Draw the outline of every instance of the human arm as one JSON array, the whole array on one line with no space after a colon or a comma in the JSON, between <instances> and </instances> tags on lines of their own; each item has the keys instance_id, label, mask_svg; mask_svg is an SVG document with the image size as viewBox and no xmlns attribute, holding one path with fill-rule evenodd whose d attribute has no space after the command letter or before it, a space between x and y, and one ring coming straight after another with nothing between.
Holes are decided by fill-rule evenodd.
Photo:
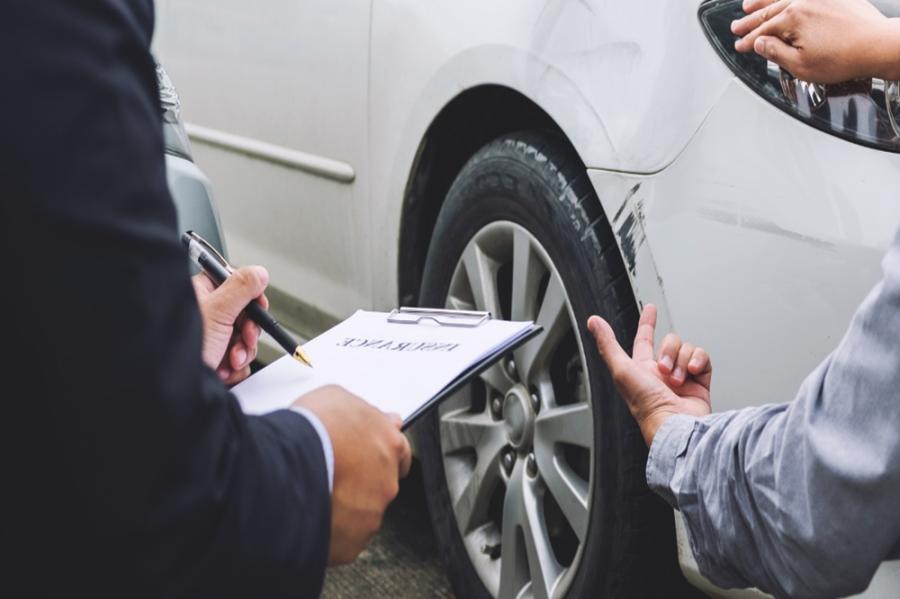
<instances>
[{"instance_id":1,"label":"human arm","mask_svg":"<svg viewBox=\"0 0 900 599\"><path fill-rule=\"evenodd\" d=\"M778 596L817 597L851 594L865 589L882 560L898 555L900 524L895 516L900 500L900 407L897 401L900 376L900 235L883 261L884 278L860 307L840 345L804 383L794 401L708 416L668 415L655 432L646 468L649 486L682 512L693 552L703 575L722 587L755 586ZM624 397L634 399L637 376L617 375ZM635 365L619 359L609 367L638 373ZM608 363L618 354L608 351L603 354Z\"/></svg>"},{"instance_id":2,"label":"human arm","mask_svg":"<svg viewBox=\"0 0 900 599\"><path fill-rule=\"evenodd\" d=\"M202 363L202 325L165 180L162 136L153 60L148 52L153 11L150 1L78 3L48 0L8 3L0 27L0 67L8 93L0 95L0 121L5 139L0 152L0 182L5 198L0 207L0 246L10 262L6 277L22 286L20 294L2 293L2 313L16 315L5 328L15 354L7 363L0 469L4 472L3 512L10 515L2 535L3 546L17 549L9 576L22 578L37 595L60 596L82 588L101 596L294 596L317 594L329 555L331 507L324 455L317 433L306 418L287 410L260 417L246 417L215 374ZM388 463L355 481L364 499L374 495L383 504L382 488L397 479L399 455L376 454ZM363 436L361 451L375 441Z\"/></svg>"},{"instance_id":3,"label":"human arm","mask_svg":"<svg viewBox=\"0 0 900 599\"><path fill-rule=\"evenodd\" d=\"M743 7L747 16L732 23L732 31L742 38L734 45L739 52L753 51L778 64L800 79L821 83L837 83L855 79L876 77L888 80L900 80L900 19L886 17L867 0L745 0Z\"/></svg>"}]
</instances>

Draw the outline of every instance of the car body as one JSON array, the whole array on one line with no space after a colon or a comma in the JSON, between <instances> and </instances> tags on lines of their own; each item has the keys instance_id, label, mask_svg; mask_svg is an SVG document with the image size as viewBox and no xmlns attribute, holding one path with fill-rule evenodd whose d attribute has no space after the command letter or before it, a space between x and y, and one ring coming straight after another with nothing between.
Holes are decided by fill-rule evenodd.
<instances>
[{"instance_id":1,"label":"car body","mask_svg":"<svg viewBox=\"0 0 900 599\"><path fill-rule=\"evenodd\" d=\"M189 128L199 160L216 182L234 260L269 266L277 304L298 333L311 334L361 308L387 309L416 301L436 213L457 172L475 150L502 132L549 126L560 132L576 151L613 231L636 301L659 306L661 332L673 329L709 350L716 365L713 399L716 411L791 400L803 379L839 341L856 306L880 277L879 261L900 223L900 155L833 136L776 108L734 74L703 33L697 14L700 4L642 0L620 2L555 0L431 1L273 0L262 5L226 0L160 0L157 44L194 116ZM895 597L900 591L900 566L889 562L882 567L865 597ZM700 577L679 523L679 562L689 581L714 595L743 596L716 589Z\"/></svg>"},{"instance_id":2,"label":"car body","mask_svg":"<svg viewBox=\"0 0 900 599\"><path fill-rule=\"evenodd\" d=\"M180 112L180 101L176 91L163 67L157 62L157 77L164 117L163 127L167 181L171 196L176 208L178 232L182 233L193 230L198 233L224 255L226 251L225 242L210 181L194 162L190 143L184 130Z\"/></svg>"},{"instance_id":3,"label":"car body","mask_svg":"<svg viewBox=\"0 0 900 599\"><path fill-rule=\"evenodd\" d=\"M218 217L215 201L209 180L201 170L189 159L167 153L166 158L167 179L171 196L176 207L179 233L194 230L221 252L226 252L225 239Z\"/></svg>"}]
</instances>

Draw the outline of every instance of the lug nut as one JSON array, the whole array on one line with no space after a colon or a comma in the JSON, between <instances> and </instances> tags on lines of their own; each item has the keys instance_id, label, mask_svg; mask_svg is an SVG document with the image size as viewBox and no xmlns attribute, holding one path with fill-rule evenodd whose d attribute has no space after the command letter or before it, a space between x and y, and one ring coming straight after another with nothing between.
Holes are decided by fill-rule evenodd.
<instances>
[{"instance_id":1,"label":"lug nut","mask_svg":"<svg viewBox=\"0 0 900 599\"><path fill-rule=\"evenodd\" d=\"M506 367L507 373L513 380L518 380L518 378L515 361L511 357L506 363Z\"/></svg>"},{"instance_id":2,"label":"lug nut","mask_svg":"<svg viewBox=\"0 0 900 599\"><path fill-rule=\"evenodd\" d=\"M503 410L503 401L501 397L495 396L491 401L491 409L492 413L496 418L501 419Z\"/></svg>"},{"instance_id":3,"label":"lug nut","mask_svg":"<svg viewBox=\"0 0 900 599\"><path fill-rule=\"evenodd\" d=\"M502 457L502 462L504 469L508 475L512 473L516 461L515 454L511 449L507 449L504 453Z\"/></svg>"},{"instance_id":4,"label":"lug nut","mask_svg":"<svg viewBox=\"0 0 900 599\"><path fill-rule=\"evenodd\" d=\"M539 413L541 406L541 402L540 398L535 389L532 389L530 399L531 397L531 402L532 408L535 414Z\"/></svg>"},{"instance_id":5,"label":"lug nut","mask_svg":"<svg viewBox=\"0 0 900 599\"><path fill-rule=\"evenodd\" d=\"M536 461L534 454L533 453L528 455L526 462L526 470L529 477L534 478L537 476L538 472Z\"/></svg>"}]
</instances>

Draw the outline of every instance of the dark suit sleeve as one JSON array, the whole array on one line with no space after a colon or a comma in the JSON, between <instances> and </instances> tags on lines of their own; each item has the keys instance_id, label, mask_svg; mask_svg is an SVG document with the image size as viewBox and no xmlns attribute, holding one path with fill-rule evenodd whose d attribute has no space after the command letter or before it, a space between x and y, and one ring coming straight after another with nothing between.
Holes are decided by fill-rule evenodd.
<instances>
[{"instance_id":1,"label":"dark suit sleeve","mask_svg":"<svg viewBox=\"0 0 900 599\"><path fill-rule=\"evenodd\" d=\"M0 242L4 256L2 306L8 360L4 363L0 472L2 478L0 543L13 560L7 581L25 582L37 594L66 596L90 589L93 596L293 597L318 594L322 581L329 541L330 505L326 465L318 436L306 419L288 411L249 419L201 359L201 323L167 188L154 66L148 50L154 17L151 0L10 0L0 21Z\"/></svg>"}]
</instances>

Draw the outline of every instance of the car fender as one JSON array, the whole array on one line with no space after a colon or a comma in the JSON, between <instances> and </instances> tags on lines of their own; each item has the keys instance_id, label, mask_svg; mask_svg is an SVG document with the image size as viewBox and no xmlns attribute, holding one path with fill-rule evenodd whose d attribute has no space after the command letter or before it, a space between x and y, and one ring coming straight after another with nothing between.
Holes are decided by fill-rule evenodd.
<instances>
[{"instance_id":1,"label":"car fender","mask_svg":"<svg viewBox=\"0 0 900 599\"><path fill-rule=\"evenodd\" d=\"M410 2L376 3L373 16L370 69L370 127L373 230L400 232L404 194L425 135L436 116L462 92L483 85L499 85L515 90L544 110L558 125L588 167L619 172L652 173L664 169L684 149L732 77L702 35L694 6L643 0L624 3L549 1L481 3L474 1L420 5ZM374 290L376 307L396 303L398 236L391 234L374 241L373 268L375 279L386 278L390 283Z\"/></svg>"}]
</instances>

